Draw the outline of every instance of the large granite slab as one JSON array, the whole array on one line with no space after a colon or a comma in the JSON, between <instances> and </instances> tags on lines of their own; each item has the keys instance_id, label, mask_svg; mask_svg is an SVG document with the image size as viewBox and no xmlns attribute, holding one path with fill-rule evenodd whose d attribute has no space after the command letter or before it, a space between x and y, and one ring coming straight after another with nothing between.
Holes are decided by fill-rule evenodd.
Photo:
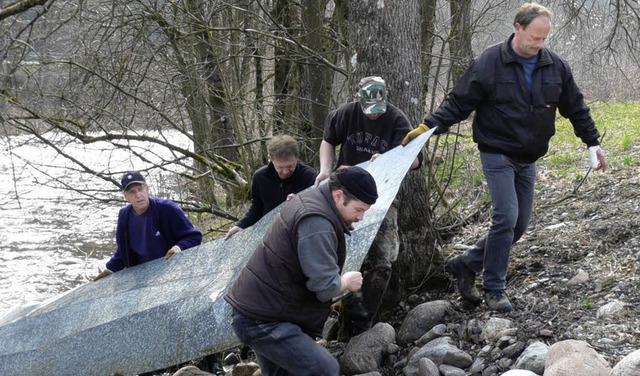
<instances>
[{"instance_id":1,"label":"large granite slab","mask_svg":"<svg viewBox=\"0 0 640 376\"><path fill-rule=\"evenodd\" d=\"M245 264L275 215L281 207L275 209L256 224L226 241L219 239L182 252L168 260L160 259L116 273L99 281L86 284L58 296L40 305L0 322L0 375L92 375L135 374L166 368L195 358L225 350L238 345L229 322L231 308L221 297ZM374 161L361 164L376 180L380 198L365 215L364 220L356 224L348 243L348 255L344 270L359 270L370 245L412 162L432 133L427 132L404 147L398 147L382 155Z\"/></svg>"}]
</instances>

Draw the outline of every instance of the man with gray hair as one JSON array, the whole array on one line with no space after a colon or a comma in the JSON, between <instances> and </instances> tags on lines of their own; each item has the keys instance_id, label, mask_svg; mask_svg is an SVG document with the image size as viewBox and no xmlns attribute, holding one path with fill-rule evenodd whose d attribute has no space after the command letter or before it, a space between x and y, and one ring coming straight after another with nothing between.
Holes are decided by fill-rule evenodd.
<instances>
[{"instance_id":1,"label":"man with gray hair","mask_svg":"<svg viewBox=\"0 0 640 376\"><path fill-rule=\"evenodd\" d=\"M143 175L138 171L126 171L120 180L124 198L130 203L119 211L116 229L116 249L113 255L106 265L106 269L101 272L92 280L96 281L120 270L163 257L168 259L182 250L194 247L200 244L202 240L202 233L196 229L181 208L171 200L158 197L149 197L149 188Z\"/></svg>"},{"instance_id":2,"label":"man with gray hair","mask_svg":"<svg viewBox=\"0 0 640 376\"><path fill-rule=\"evenodd\" d=\"M228 239L236 233L254 224L270 211L295 194L313 185L316 174L316 170L297 159L298 153L298 143L293 137L286 135L276 135L269 141L267 149L270 160L269 164L260 168L253 174L251 188L251 205L244 217L225 234L224 239Z\"/></svg>"},{"instance_id":3,"label":"man with gray hair","mask_svg":"<svg viewBox=\"0 0 640 376\"><path fill-rule=\"evenodd\" d=\"M518 9L514 21L514 32L506 41L487 48L471 64L439 108L424 119L424 123L406 136L403 144L432 128L437 127L433 134L445 133L450 126L464 120L475 110L472 127L474 140L477 144L492 203L492 219L488 234L476 242L475 246L447 262L447 268L456 279L458 288L463 298L478 304L482 299L475 285L476 274L483 273L484 301L491 310L507 313L514 308L505 293L508 264L511 247L524 234L532 214L536 173L535 162L547 153L550 139L555 133L556 111L570 120L577 136L585 143L592 168L605 170L606 165L605 156L599 145L600 134L581 93L574 80L568 62L543 45L550 31L552 12L538 3L525 3Z\"/></svg>"}]
</instances>

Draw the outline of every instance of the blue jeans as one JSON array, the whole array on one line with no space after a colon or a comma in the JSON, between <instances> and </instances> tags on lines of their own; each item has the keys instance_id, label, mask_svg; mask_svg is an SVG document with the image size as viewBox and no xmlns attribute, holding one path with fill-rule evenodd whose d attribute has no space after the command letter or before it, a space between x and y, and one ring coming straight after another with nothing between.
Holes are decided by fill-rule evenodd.
<instances>
[{"instance_id":1,"label":"blue jeans","mask_svg":"<svg viewBox=\"0 0 640 376\"><path fill-rule=\"evenodd\" d=\"M466 252L462 257L463 262L476 273L483 272L483 287L487 290L504 290L506 286L506 277L511 246L520 239L528 226L532 214L536 173L535 163L517 163L505 155L480 152L484 175L487 182L492 205L492 215L491 224L488 234L477 242L474 247Z\"/></svg>"},{"instance_id":2,"label":"blue jeans","mask_svg":"<svg viewBox=\"0 0 640 376\"><path fill-rule=\"evenodd\" d=\"M339 366L337 360L324 348L319 345L297 325L287 322L267 322L248 318L234 309L232 317L232 328L240 341L252 348L257 357L263 376L339 376Z\"/></svg>"}]
</instances>

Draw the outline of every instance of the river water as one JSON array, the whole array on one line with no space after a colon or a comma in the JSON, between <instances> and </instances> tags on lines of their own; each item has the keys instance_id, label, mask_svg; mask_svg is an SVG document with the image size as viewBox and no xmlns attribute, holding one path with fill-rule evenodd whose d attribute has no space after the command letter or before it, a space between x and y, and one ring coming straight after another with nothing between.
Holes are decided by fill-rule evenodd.
<instances>
[{"instance_id":1,"label":"river water","mask_svg":"<svg viewBox=\"0 0 640 376\"><path fill-rule=\"evenodd\" d=\"M118 210L125 204L121 193L115 185L97 177L80 172L77 167L50 148L44 148L26 135L0 139L0 317L14 307L33 302L42 302L72 288L89 282L105 264L115 249L115 230ZM107 143L86 146L78 144L64 144L65 152L97 171L111 171L118 182L123 171L130 169L144 169L151 163L139 160L126 150L115 149ZM144 155L152 162L162 158L162 151L155 146L152 151ZM153 169L147 176L152 196L154 192L153 181L162 180L160 172L154 175ZM171 140L188 147L188 140L176 134ZM98 195L111 201L105 203L87 196ZM149 150L149 145L138 144L139 150ZM76 188L81 192L60 188L64 185Z\"/></svg>"}]
</instances>

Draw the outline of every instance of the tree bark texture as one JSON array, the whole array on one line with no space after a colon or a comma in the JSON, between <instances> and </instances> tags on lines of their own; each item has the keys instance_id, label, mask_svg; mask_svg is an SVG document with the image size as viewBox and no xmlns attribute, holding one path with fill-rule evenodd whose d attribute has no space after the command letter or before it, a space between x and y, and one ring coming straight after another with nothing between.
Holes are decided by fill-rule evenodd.
<instances>
[{"instance_id":1,"label":"tree bark texture","mask_svg":"<svg viewBox=\"0 0 640 376\"><path fill-rule=\"evenodd\" d=\"M471 40L472 36L471 19L471 0L450 0L451 21L450 44L450 53L452 65L451 70L451 82L457 82L468 66L473 56Z\"/></svg>"}]
</instances>

